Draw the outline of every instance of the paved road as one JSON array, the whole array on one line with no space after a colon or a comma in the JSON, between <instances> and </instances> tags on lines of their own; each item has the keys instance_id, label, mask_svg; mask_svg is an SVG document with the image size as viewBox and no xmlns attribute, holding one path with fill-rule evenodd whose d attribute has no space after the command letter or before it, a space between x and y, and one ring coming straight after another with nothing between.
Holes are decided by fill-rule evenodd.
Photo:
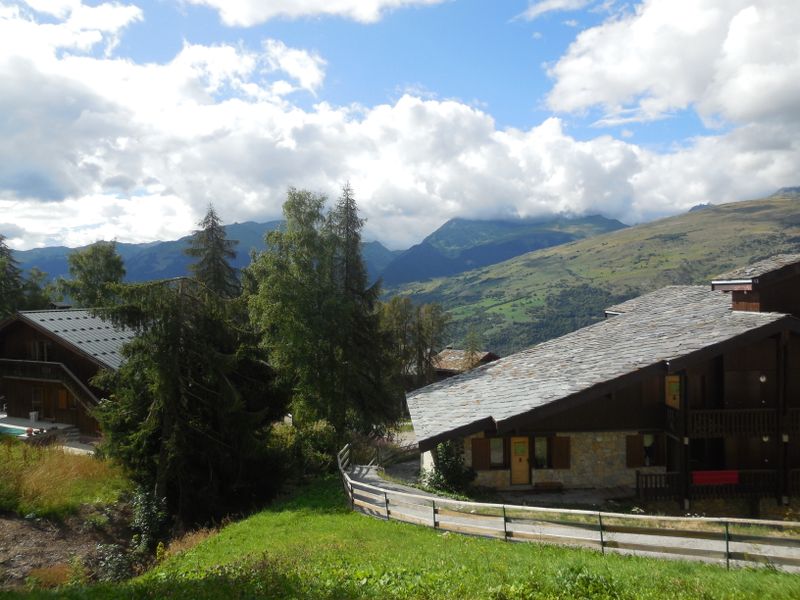
<instances>
[{"instance_id":1,"label":"paved road","mask_svg":"<svg viewBox=\"0 0 800 600\"><path fill-rule=\"evenodd\" d=\"M391 491L418 495L433 500L439 508L454 508L457 514L450 512L437 516L441 529L482 526L497 532L486 531L485 534L503 537L504 518L501 509L495 509L494 516L476 517L461 517L457 513L471 512L469 508L451 500L401 484L384 480L379 476L377 467L358 466L351 469L350 476L353 480L390 491L389 498L390 509L402 520L404 515L431 525L432 519L432 506L400 504L393 502L403 500L402 496L392 497ZM512 505L506 505L510 521L504 525L514 539L514 532L522 536L526 535L548 536L540 541L579 543L583 540L584 544L599 548L600 536L594 520L591 524L577 522L587 517L556 515L557 509L549 513L525 513L525 519L517 519ZM606 543L637 544L658 548L662 550L624 549L606 547L606 551L672 559L692 559L715 563L724 563L724 557L685 556L663 552L666 548L681 549L688 553L694 551L713 551L724 553L726 548L725 540L719 539L688 538L660 535L656 532L646 534L603 532L603 538ZM761 543L729 542L729 552L742 552L789 558L800 561L800 548L796 537L793 547L767 541ZM364 508L363 512L382 517L385 513L384 501L358 494L356 489L356 498L371 502L375 507L374 512ZM630 525L630 521L623 523L612 518L604 518L604 526L619 524ZM677 521L674 527L684 529L692 526L691 521ZM731 560L731 566L752 566L752 563ZM781 566L783 570L800 572L800 566ZM654 521L642 521L640 527L653 527ZM578 542L569 542L558 537L580 538ZM764 530L753 535L772 535ZM569 523L554 523L545 521L569 521ZM427 500L420 499L418 503L427 504ZM722 525L716 531L723 532Z\"/></svg>"}]
</instances>

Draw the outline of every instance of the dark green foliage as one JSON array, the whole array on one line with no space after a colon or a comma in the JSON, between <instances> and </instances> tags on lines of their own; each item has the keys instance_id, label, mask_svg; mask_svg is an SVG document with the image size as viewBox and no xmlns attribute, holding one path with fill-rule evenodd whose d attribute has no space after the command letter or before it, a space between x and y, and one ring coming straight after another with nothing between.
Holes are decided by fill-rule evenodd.
<instances>
[{"instance_id":1,"label":"dark green foliage","mask_svg":"<svg viewBox=\"0 0 800 600\"><path fill-rule=\"evenodd\" d=\"M152 490L140 486L134 493L131 500L132 515L131 527L134 531L133 547L134 551L140 554L146 554L152 551L165 532L168 521L166 499L157 497Z\"/></svg>"},{"instance_id":2,"label":"dark green foliage","mask_svg":"<svg viewBox=\"0 0 800 600\"><path fill-rule=\"evenodd\" d=\"M5 237L0 234L0 319L4 318L14 313L19 307L21 296L22 279L20 270L17 263L12 254L10 249L5 242Z\"/></svg>"},{"instance_id":3,"label":"dark green foliage","mask_svg":"<svg viewBox=\"0 0 800 600\"><path fill-rule=\"evenodd\" d=\"M294 425L281 423L274 425L270 442L275 451L281 458L281 464L286 477L301 478L317 476L331 472L336 469L337 465L335 457L338 449L339 438L333 427L327 421L321 420L310 423Z\"/></svg>"},{"instance_id":4,"label":"dark green foliage","mask_svg":"<svg viewBox=\"0 0 800 600\"><path fill-rule=\"evenodd\" d=\"M68 256L70 279L59 281L60 288L78 305L84 307L101 307L108 306L114 303L114 285L120 283L126 274L122 259L116 250L116 242L109 242L99 241L83 250L73 252Z\"/></svg>"},{"instance_id":5,"label":"dark green foliage","mask_svg":"<svg viewBox=\"0 0 800 600\"><path fill-rule=\"evenodd\" d=\"M292 413L298 425L323 419L330 423L341 437L348 430L370 431L394 421L399 413L401 391L392 387L391 362L387 341L380 331L377 310L378 285L369 287L360 251L360 231L362 226L350 188L346 186L335 208L324 216L325 197L290 188L284 207L287 230L271 232L267 238L267 250L255 258L246 275L246 284L251 318L262 333L273 363L284 382L293 390Z\"/></svg>"},{"instance_id":6,"label":"dark green foliage","mask_svg":"<svg viewBox=\"0 0 800 600\"><path fill-rule=\"evenodd\" d=\"M466 490L477 475L474 470L464 466L462 448L456 441L447 441L437 445L433 451L434 457L434 468L422 475L422 484L428 487L452 493L458 493Z\"/></svg>"},{"instance_id":7,"label":"dark green foliage","mask_svg":"<svg viewBox=\"0 0 800 600\"><path fill-rule=\"evenodd\" d=\"M434 381L433 358L444 345L444 338L449 317L438 304L415 305L408 297L395 296L380 306L381 328L390 341L394 363L394 371L400 376L403 386L410 391Z\"/></svg>"},{"instance_id":8,"label":"dark green foliage","mask_svg":"<svg viewBox=\"0 0 800 600\"><path fill-rule=\"evenodd\" d=\"M189 269L193 276L211 290L223 297L231 298L237 296L240 292L237 271L230 263L236 258L235 247L239 241L227 239L225 229L222 225L213 207L209 205L206 215L199 224L201 229L195 231L189 241L190 245L184 252L189 256L195 258L196 262L190 265Z\"/></svg>"},{"instance_id":9,"label":"dark green foliage","mask_svg":"<svg viewBox=\"0 0 800 600\"><path fill-rule=\"evenodd\" d=\"M101 582L118 582L130 578L133 574L133 563L132 558L125 548L117 544L101 544L96 545L94 558L90 565L96 579Z\"/></svg>"},{"instance_id":10,"label":"dark green foliage","mask_svg":"<svg viewBox=\"0 0 800 600\"><path fill-rule=\"evenodd\" d=\"M203 521L249 505L273 494L280 484L274 457L268 447L269 424L284 415L286 398L274 385L274 378L239 302L224 300L193 279L117 287L121 304L103 313L115 322L136 329L137 337L122 350L127 360L117 373L102 373L95 382L100 388L114 390L110 399L102 401L96 412L105 434L106 451L128 469L134 479L160 498L166 498L168 511L184 524Z\"/></svg>"}]
</instances>

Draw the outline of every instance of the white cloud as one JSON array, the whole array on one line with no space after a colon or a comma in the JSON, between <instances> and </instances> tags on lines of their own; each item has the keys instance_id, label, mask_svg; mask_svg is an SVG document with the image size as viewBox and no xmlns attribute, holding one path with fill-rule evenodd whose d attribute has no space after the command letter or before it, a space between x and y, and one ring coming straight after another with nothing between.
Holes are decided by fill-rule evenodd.
<instances>
[{"instance_id":1,"label":"white cloud","mask_svg":"<svg viewBox=\"0 0 800 600\"><path fill-rule=\"evenodd\" d=\"M562 111L582 111L599 106L605 114L597 124L606 125L658 119L684 109L695 109L709 126L724 122L741 124L753 121L800 121L800 44L797 32L800 28L800 13L794 0L645 0L633 13L582 32L566 53L549 71L556 82L548 97L549 107Z\"/></svg>"},{"instance_id":2,"label":"white cloud","mask_svg":"<svg viewBox=\"0 0 800 600\"><path fill-rule=\"evenodd\" d=\"M594 0L540 0L530 4L526 10L518 16L518 18L530 21L534 20L544 14L550 12L579 10L590 4Z\"/></svg>"},{"instance_id":3,"label":"white cloud","mask_svg":"<svg viewBox=\"0 0 800 600\"><path fill-rule=\"evenodd\" d=\"M796 184L800 131L797 121L776 122L767 115L724 134L698 137L664 155L606 134L583 142L570 135L561 118L551 118L528 130L500 129L486 110L457 101L406 93L393 102L375 106L333 106L323 101L306 110L294 105L287 94L299 87L315 92L324 79L323 59L273 40L255 51L242 46L185 44L170 62L148 63L85 54L120 32L131 20L108 20L103 27L70 29L66 25L78 9L73 8L59 23L40 24L20 11L0 13L0 138L0 215L27 233L9 240L18 248L47 243L85 244L101 238L135 241L176 238L191 231L211 200L226 221L277 219L289 185L335 194L347 179L353 183L370 235L399 248L418 241L445 220L456 216L478 218L599 212L631 222L674 213L705 201L719 202L754 197L782 186ZM746 48L748 60L756 60L751 41L727 46L730 57Z\"/></svg>"},{"instance_id":4,"label":"white cloud","mask_svg":"<svg viewBox=\"0 0 800 600\"><path fill-rule=\"evenodd\" d=\"M264 42L266 54L266 60L271 70L279 70L285 72L299 83L300 87L314 93L318 90L324 81L326 61L316 53L312 53L304 50L287 47L284 43L278 40L269 39Z\"/></svg>"},{"instance_id":5,"label":"white cloud","mask_svg":"<svg viewBox=\"0 0 800 600\"><path fill-rule=\"evenodd\" d=\"M336 16L367 23L379 21L385 11L412 6L418 6L438 4L446 0L185 0L189 3L208 6L218 11L222 20L226 25L247 27L263 23L269 20L280 17L294 19L305 17Z\"/></svg>"}]
</instances>

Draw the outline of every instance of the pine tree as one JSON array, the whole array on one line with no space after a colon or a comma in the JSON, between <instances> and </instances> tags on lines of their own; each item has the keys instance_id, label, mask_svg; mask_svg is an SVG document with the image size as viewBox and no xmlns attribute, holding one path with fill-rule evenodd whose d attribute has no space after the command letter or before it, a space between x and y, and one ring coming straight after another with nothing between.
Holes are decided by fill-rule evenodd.
<instances>
[{"instance_id":1,"label":"pine tree","mask_svg":"<svg viewBox=\"0 0 800 600\"><path fill-rule=\"evenodd\" d=\"M21 299L23 282L21 272L16 261L13 256L11 250L6 244L4 235L0 234L0 319L4 318L14 313L19 307Z\"/></svg>"},{"instance_id":2,"label":"pine tree","mask_svg":"<svg viewBox=\"0 0 800 600\"><path fill-rule=\"evenodd\" d=\"M199 260L190 266L190 271L196 279L218 294L224 297L233 298L241 291L236 269L228 263L236 258L236 253L234 249L239 241L227 239L225 230L213 206L209 205L206 215L199 223L200 229L195 231L190 241L190 247L185 250L186 254Z\"/></svg>"},{"instance_id":3,"label":"pine tree","mask_svg":"<svg viewBox=\"0 0 800 600\"><path fill-rule=\"evenodd\" d=\"M224 300L193 279L181 279L118 287L119 305L103 311L104 316L137 332L136 338L122 349L126 360L118 372L104 372L94 381L100 388L113 390L113 396L95 410L104 432L106 451L123 463L138 483L153 491L157 498L166 498L169 511L184 525L218 517L268 496L279 488L281 468L268 452L269 424L286 413L286 396L274 385L275 376L258 344L240 300Z\"/></svg>"}]
</instances>

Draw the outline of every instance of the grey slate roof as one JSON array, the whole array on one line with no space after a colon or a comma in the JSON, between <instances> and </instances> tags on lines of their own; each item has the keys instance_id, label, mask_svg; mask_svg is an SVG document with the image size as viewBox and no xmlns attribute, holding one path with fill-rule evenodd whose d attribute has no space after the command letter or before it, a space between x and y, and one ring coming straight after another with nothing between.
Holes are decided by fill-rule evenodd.
<instances>
[{"instance_id":1,"label":"grey slate roof","mask_svg":"<svg viewBox=\"0 0 800 600\"><path fill-rule=\"evenodd\" d=\"M771 272L779 270L790 265L800 263L800 254L780 254L744 267L732 270L716 277L712 280L712 284L727 281L752 280L763 276Z\"/></svg>"},{"instance_id":2,"label":"grey slate roof","mask_svg":"<svg viewBox=\"0 0 800 600\"><path fill-rule=\"evenodd\" d=\"M408 404L417 440L421 442L488 419L502 426L503 421L650 366L671 361L783 319L794 319L783 314L731 311L729 295L703 286L672 286L616 306L621 314L462 374L418 390L408 396Z\"/></svg>"},{"instance_id":3,"label":"grey slate roof","mask_svg":"<svg viewBox=\"0 0 800 600\"><path fill-rule=\"evenodd\" d=\"M135 335L132 330L116 327L109 322L91 314L89 310L77 309L60 310L22 311L18 314L23 320L27 320L73 347L93 357L100 363L109 368L118 369L123 361L120 351L122 345L131 340Z\"/></svg>"}]
</instances>

